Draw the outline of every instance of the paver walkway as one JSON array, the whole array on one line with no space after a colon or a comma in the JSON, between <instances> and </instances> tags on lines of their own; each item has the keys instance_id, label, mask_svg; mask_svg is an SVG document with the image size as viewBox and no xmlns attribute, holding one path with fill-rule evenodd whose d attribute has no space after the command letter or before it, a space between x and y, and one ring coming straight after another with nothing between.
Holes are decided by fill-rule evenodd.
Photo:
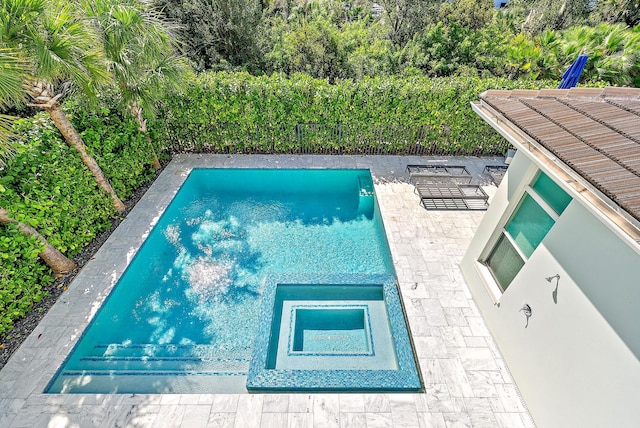
<instances>
[{"instance_id":1,"label":"paver walkway","mask_svg":"<svg viewBox=\"0 0 640 428\"><path fill-rule=\"evenodd\" d=\"M465 165L478 180L486 163L499 164L498 159L377 156L275 156L243 155L181 155L175 157L125 220L88 264L0 373L0 427L7 427L265 427L504 427L513 428L534 426L507 368L470 295L458 265L484 212L452 211L427 211L422 208L405 171L406 165L432 160ZM418 394L159 394L155 395L109 394L55 395L42 392L143 241L193 167L284 167L305 168L346 167L369 168L374 176L376 190L426 391ZM495 192L485 176L487 193Z\"/></svg>"}]
</instances>

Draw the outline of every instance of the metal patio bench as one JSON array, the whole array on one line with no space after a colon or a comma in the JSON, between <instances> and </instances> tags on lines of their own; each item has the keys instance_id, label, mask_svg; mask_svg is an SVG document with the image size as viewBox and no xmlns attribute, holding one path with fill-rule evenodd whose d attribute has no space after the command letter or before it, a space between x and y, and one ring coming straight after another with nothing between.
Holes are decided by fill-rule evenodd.
<instances>
[{"instance_id":1,"label":"metal patio bench","mask_svg":"<svg viewBox=\"0 0 640 428\"><path fill-rule=\"evenodd\" d=\"M468 184L471 182L472 176L465 166L451 165L408 165L407 170L409 173L411 183L431 183L435 184L448 182L460 184Z\"/></svg>"},{"instance_id":2,"label":"metal patio bench","mask_svg":"<svg viewBox=\"0 0 640 428\"><path fill-rule=\"evenodd\" d=\"M448 184L420 183L416 183L415 188L420 198L420 203L426 210L486 210L488 206L488 196L479 185L471 184L458 184L452 183Z\"/></svg>"}]
</instances>

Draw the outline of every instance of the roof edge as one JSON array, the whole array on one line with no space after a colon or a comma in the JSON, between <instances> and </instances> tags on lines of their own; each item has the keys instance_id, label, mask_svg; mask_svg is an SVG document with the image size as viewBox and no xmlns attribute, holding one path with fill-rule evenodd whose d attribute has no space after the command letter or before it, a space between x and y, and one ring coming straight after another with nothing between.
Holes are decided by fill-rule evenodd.
<instances>
[{"instance_id":1,"label":"roof edge","mask_svg":"<svg viewBox=\"0 0 640 428\"><path fill-rule=\"evenodd\" d=\"M481 102L472 102L472 108L480 117L515 147L523 150L536 165L544 171L552 172L560 178L564 177L563 181L574 198L578 198L589 210L604 221L618 236L623 237L636 252L640 253L640 222L634 218L619 205L601 192L556 156L530 137L501 113L495 110L488 100L481 99Z\"/></svg>"},{"instance_id":2,"label":"roof edge","mask_svg":"<svg viewBox=\"0 0 640 428\"><path fill-rule=\"evenodd\" d=\"M624 87L613 87L609 86L604 88L590 88L576 87L568 89L546 88L537 90L533 89L522 89L500 90L492 89L484 91L480 95L480 99L495 98L501 99L516 98L525 98L529 99L538 98L586 98L594 100L614 99L621 100L640 100L640 88Z\"/></svg>"}]
</instances>

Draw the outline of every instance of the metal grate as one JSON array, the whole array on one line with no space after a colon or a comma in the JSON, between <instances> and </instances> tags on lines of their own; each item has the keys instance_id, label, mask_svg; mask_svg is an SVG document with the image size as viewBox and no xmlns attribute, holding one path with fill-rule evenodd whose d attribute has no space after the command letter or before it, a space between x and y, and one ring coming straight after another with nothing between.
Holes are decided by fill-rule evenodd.
<instances>
[{"instance_id":1,"label":"metal grate","mask_svg":"<svg viewBox=\"0 0 640 428\"><path fill-rule=\"evenodd\" d=\"M472 176L465 166L453 165L434 165L422 164L420 165L408 165L407 170L410 176L410 181L415 184L418 183L431 183L435 184L442 183L470 184Z\"/></svg>"},{"instance_id":2,"label":"metal grate","mask_svg":"<svg viewBox=\"0 0 640 428\"><path fill-rule=\"evenodd\" d=\"M488 206L488 196L479 185L468 184L460 185L453 184L447 185L435 185L431 184L417 183L415 187L420 197L420 203L425 209L432 210L486 210Z\"/></svg>"}]
</instances>

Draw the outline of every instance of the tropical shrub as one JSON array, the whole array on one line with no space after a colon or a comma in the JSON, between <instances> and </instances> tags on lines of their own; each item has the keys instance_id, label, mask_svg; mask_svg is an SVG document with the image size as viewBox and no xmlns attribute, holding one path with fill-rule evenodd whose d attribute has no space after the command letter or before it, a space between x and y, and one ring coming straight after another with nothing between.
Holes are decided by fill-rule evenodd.
<instances>
[{"instance_id":1,"label":"tropical shrub","mask_svg":"<svg viewBox=\"0 0 640 428\"><path fill-rule=\"evenodd\" d=\"M68 256L72 256L81 250L83 246L94 238L96 231L107 227L109 216L113 213L109 198L104 192L99 191L92 178L73 150L60 142L61 138L51 123L41 115L32 121L23 120L18 125L19 130L29 137L27 142L18 146L15 154L7 163L0 176L0 205L8 211L11 217L37 229L53 245ZM46 287L51 282L50 271L38 257L42 243L26 237L16 229L15 225L0 227L0 257L2 261L2 272L0 276L0 334L6 333L12 326L14 320L23 316L46 294Z\"/></svg>"},{"instance_id":2,"label":"tropical shrub","mask_svg":"<svg viewBox=\"0 0 640 428\"><path fill-rule=\"evenodd\" d=\"M74 150L64 143L58 131L48 118L41 113L33 118L19 120L16 124L16 132L23 140L16 145L14 153L0 170L0 206L9 212L10 217L35 228L55 247L69 257L76 255L101 232L109 228L115 213L109 196L99 190L92 175L82 163ZM91 152L103 166L104 172L118 193L126 197L155 174L149 163L151 159L147 141L138 130L134 119L121 117L106 108L92 113L73 105L68 112ZM12 327L15 320L24 316L46 293L52 281L50 269L37 257L43 244L18 232L14 224L0 227L0 336L6 334Z\"/></svg>"},{"instance_id":3,"label":"tropical shrub","mask_svg":"<svg viewBox=\"0 0 640 428\"><path fill-rule=\"evenodd\" d=\"M48 267L39 261L38 253L42 250L42 244L38 241L28 238L12 224L4 227L0 228L0 263L2 267L0 271L0 337L10 331L15 320L21 318L33 309L33 305L37 303L45 296L47 286L52 280ZM2 190L0 186L0 197L2 197Z\"/></svg>"},{"instance_id":4,"label":"tropical shrub","mask_svg":"<svg viewBox=\"0 0 640 428\"><path fill-rule=\"evenodd\" d=\"M603 23L593 27L573 27L561 33L560 38L561 53L560 62L566 65L574 61L583 48L589 57L583 72L583 81L601 81L613 85L633 86L640 87L640 25L630 29L621 24L609 24Z\"/></svg>"},{"instance_id":5,"label":"tropical shrub","mask_svg":"<svg viewBox=\"0 0 640 428\"><path fill-rule=\"evenodd\" d=\"M83 139L94 155L96 159L103 167L104 172L109 178L115 191L123 198L128 198L135 189L152 178L155 173L150 166L153 161L151 146L145 135L139 131L137 121L124 110L110 103L111 107L104 107L92 110L85 109L73 105L73 118Z\"/></svg>"}]
</instances>

